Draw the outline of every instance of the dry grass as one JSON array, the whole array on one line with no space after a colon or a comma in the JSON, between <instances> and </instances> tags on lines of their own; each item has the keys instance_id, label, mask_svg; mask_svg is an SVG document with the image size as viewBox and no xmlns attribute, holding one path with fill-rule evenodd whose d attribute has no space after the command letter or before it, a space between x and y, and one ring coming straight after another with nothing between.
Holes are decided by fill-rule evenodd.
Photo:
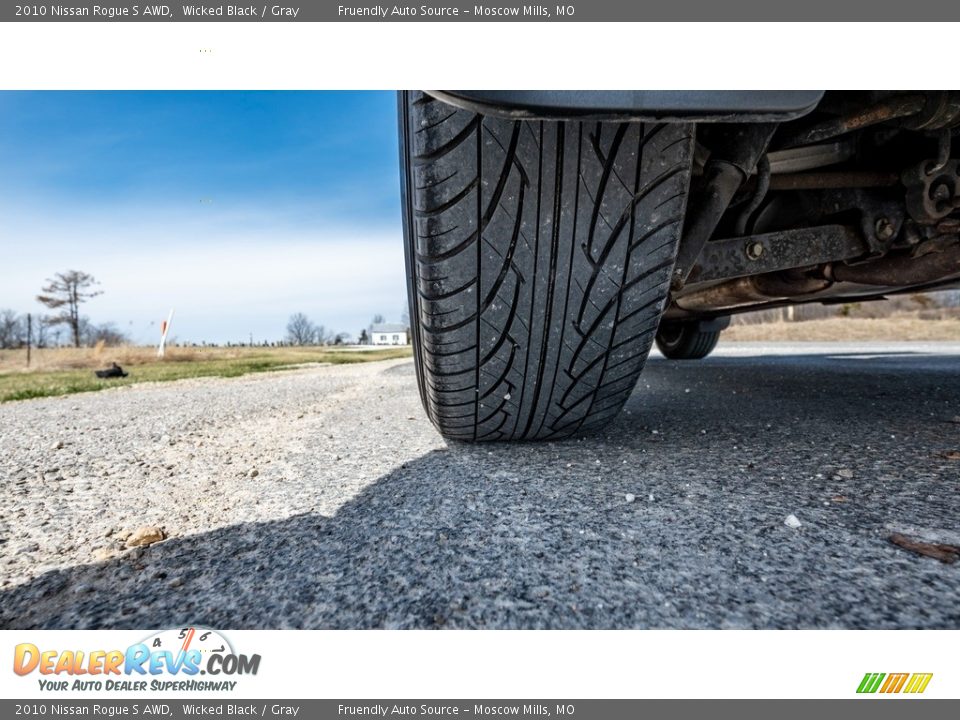
<instances>
[{"instance_id":1,"label":"dry grass","mask_svg":"<svg viewBox=\"0 0 960 720\"><path fill-rule=\"evenodd\" d=\"M326 347L242 348L168 348L166 359L159 361L153 347L101 347L94 348L65 348L34 350L30 369L26 367L26 350L0 350L0 402L91 391L139 382L151 382L210 376L231 377L257 372L277 370L309 363L337 363L360 362L411 356L410 347L358 351ZM771 342L782 341L960 341L960 318L942 319L921 319L915 314L904 314L883 318L828 318L808 321L734 325L723 332L724 342L751 341ZM131 374L122 379L101 380L94 377L93 370L107 366L115 361Z\"/></svg>"},{"instance_id":2,"label":"dry grass","mask_svg":"<svg viewBox=\"0 0 960 720\"><path fill-rule=\"evenodd\" d=\"M157 361L156 348L129 346L118 347L74 348L57 348L33 349L31 353L31 367L27 369L25 350L12 351L8 350L0 351L0 372L21 371L44 371L86 369L97 369L115 362L123 366L135 366L149 364ZM193 348L169 348L164 361L171 362L190 362L208 358L224 359L242 357L242 353L215 352L220 349L212 348L204 355Z\"/></svg>"},{"instance_id":3,"label":"dry grass","mask_svg":"<svg viewBox=\"0 0 960 720\"><path fill-rule=\"evenodd\" d=\"M15 371L46 371L102 368L114 362L124 367L133 367L163 363L187 363L211 361L248 360L254 358L267 358L287 364L296 364L306 362L318 362L317 357L322 355L327 363L331 354L352 356L358 353L384 352L380 350L355 351L348 348L320 347L311 346L270 348L258 347L168 347L163 361L158 360L155 347L133 346L107 347L100 345L93 348L59 348L33 349L30 368L26 368L26 350L0 350L0 373Z\"/></svg>"},{"instance_id":4,"label":"dry grass","mask_svg":"<svg viewBox=\"0 0 960 720\"><path fill-rule=\"evenodd\" d=\"M33 350L30 369L26 367L26 350L0 350L0 402L92 391L140 382L156 382L198 377L233 377L250 373L278 370L310 363L324 363L339 364L408 357L412 354L409 347L363 350L325 347L243 348L169 348L163 361L157 358L155 347L108 347L94 348L64 348ZM102 380L95 377L93 370L107 366L114 361L130 374L127 378Z\"/></svg>"},{"instance_id":5,"label":"dry grass","mask_svg":"<svg viewBox=\"0 0 960 720\"><path fill-rule=\"evenodd\" d=\"M849 341L960 341L960 319L923 320L913 315L902 315L883 318L829 318L797 322L785 322L781 321L759 324L733 325L723 332L722 338L724 342L749 341L812 341L816 342Z\"/></svg>"}]
</instances>

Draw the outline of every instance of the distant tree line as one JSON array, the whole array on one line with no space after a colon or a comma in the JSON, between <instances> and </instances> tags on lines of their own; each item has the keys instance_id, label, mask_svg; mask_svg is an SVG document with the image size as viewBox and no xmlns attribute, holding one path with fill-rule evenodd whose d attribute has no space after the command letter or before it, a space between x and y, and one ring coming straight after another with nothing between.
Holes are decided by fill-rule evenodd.
<instances>
[{"instance_id":1,"label":"distant tree line","mask_svg":"<svg viewBox=\"0 0 960 720\"><path fill-rule=\"evenodd\" d=\"M349 333L333 333L327 330L324 325L315 323L305 314L301 312L297 312L289 317L284 340L281 344L301 346L316 345L337 345L349 343L354 339ZM355 339L356 344L365 345L372 343L372 326L384 323L385 319L383 315L377 314L373 316L369 326L360 330ZM406 315L403 319L406 325Z\"/></svg>"},{"instance_id":2,"label":"distant tree line","mask_svg":"<svg viewBox=\"0 0 960 720\"><path fill-rule=\"evenodd\" d=\"M344 344L350 340L348 333L335 333L327 329L324 325L314 323L303 313L299 312L290 316L287 324L284 344L297 346L320 345L339 345Z\"/></svg>"},{"instance_id":3,"label":"distant tree line","mask_svg":"<svg viewBox=\"0 0 960 720\"><path fill-rule=\"evenodd\" d=\"M69 270L57 274L47 280L36 300L53 312L28 316L9 309L0 309L0 349L15 349L25 347L28 342L34 347L41 348L71 345L75 347L92 346L102 343L108 345L117 345L129 342L129 338L112 323L95 324L80 313L80 305L103 292L96 289L99 284L92 275L81 271Z\"/></svg>"},{"instance_id":4,"label":"distant tree line","mask_svg":"<svg viewBox=\"0 0 960 720\"><path fill-rule=\"evenodd\" d=\"M60 347L67 345L78 347L92 347L101 342L107 345L121 345L129 342L129 338L112 323L95 324L83 315L78 320L78 341L74 336L72 330L66 332L61 323L47 315L33 315L31 326L31 345L36 348ZM0 349L18 349L26 347L28 340L28 323L26 314L19 314L9 309L0 309Z\"/></svg>"},{"instance_id":5,"label":"distant tree line","mask_svg":"<svg viewBox=\"0 0 960 720\"><path fill-rule=\"evenodd\" d=\"M47 280L36 300L52 312L45 314L20 314L10 309L0 309L0 349L18 349L30 345L36 348L72 346L77 347L92 347L99 344L118 345L130 343L130 338L112 323L95 324L86 316L81 314L81 305L89 300L102 294L97 281L91 274L81 271L69 270L56 274ZM289 316L284 339L278 342L268 341L254 343L252 336L249 343L226 343L226 347L272 347L288 345L306 346L347 344L353 341L352 335L344 332L336 333L313 321L301 311ZM384 315L376 314L367 328L362 328L356 337L356 342L363 345L371 343L372 327L385 322ZM218 347L216 343L188 343L194 347ZM181 344L171 337L167 343L174 347ZM404 325L409 324L405 308L402 317Z\"/></svg>"}]
</instances>

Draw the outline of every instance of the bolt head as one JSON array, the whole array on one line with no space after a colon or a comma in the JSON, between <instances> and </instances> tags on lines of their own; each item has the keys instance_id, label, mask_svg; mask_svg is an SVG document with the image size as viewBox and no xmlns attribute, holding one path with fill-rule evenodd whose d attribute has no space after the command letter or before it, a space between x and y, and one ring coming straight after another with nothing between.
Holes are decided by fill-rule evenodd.
<instances>
[{"instance_id":1,"label":"bolt head","mask_svg":"<svg viewBox=\"0 0 960 720\"><path fill-rule=\"evenodd\" d=\"M889 240L893 238L896 228L895 224L887 218L881 218L876 221L875 228L876 236L881 240Z\"/></svg>"},{"instance_id":2,"label":"bolt head","mask_svg":"<svg viewBox=\"0 0 960 720\"><path fill-rule=\"evenodd\" d=\"M757 260L762 257L765 251L764 245L760 241L749 242L746 248L746 253L749 259Z\"/></svg>"}]
</instances>

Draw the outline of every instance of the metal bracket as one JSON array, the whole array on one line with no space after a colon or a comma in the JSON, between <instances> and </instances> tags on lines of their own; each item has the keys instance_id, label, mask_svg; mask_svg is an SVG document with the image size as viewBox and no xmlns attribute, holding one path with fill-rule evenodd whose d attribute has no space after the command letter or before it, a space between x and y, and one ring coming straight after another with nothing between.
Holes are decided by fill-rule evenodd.
<instances>
[{"instance_id":1,"label":"metal bracket","mask_svg":"<svg viewBox=\"0 0 960 720\"><path fill-rule=\"evenodd\" d=\"M702 251L698 265L691 274L688 284L748 276L855 258L868 252L869 248L856 230L843 225L828 225L817 227L783 231L708 242Z\"/></svg>"},{"instance_id":2,"label":"metal bracket","mask_svg":"<svg viewBox=\"0 0 960 720\"><path fill-rule=\"evenodd\" d=\"M918 165L904 173L903 182L907 186L906 205L911 217L920 224L931 225L944 218L960 207L960 161L950 159L931 172L929 162Z\"/></svg>"}]
</instances>

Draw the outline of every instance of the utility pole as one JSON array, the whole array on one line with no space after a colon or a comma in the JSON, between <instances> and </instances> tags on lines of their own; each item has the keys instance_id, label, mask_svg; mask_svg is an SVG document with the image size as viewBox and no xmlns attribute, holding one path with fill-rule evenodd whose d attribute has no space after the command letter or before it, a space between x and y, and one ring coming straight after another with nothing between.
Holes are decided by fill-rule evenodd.
<instances>
[{"instance_id":1,"label":"utility pole","mask_svg":"<svg viewBox=\"0 0 960 720\"><path fill-rule=\"evenodd\" d=\"M26 364L28 368L30 367L31 357L32 333L32 313L27 313L27 336L26 359Z\"/></svg>"}]
</instances>

